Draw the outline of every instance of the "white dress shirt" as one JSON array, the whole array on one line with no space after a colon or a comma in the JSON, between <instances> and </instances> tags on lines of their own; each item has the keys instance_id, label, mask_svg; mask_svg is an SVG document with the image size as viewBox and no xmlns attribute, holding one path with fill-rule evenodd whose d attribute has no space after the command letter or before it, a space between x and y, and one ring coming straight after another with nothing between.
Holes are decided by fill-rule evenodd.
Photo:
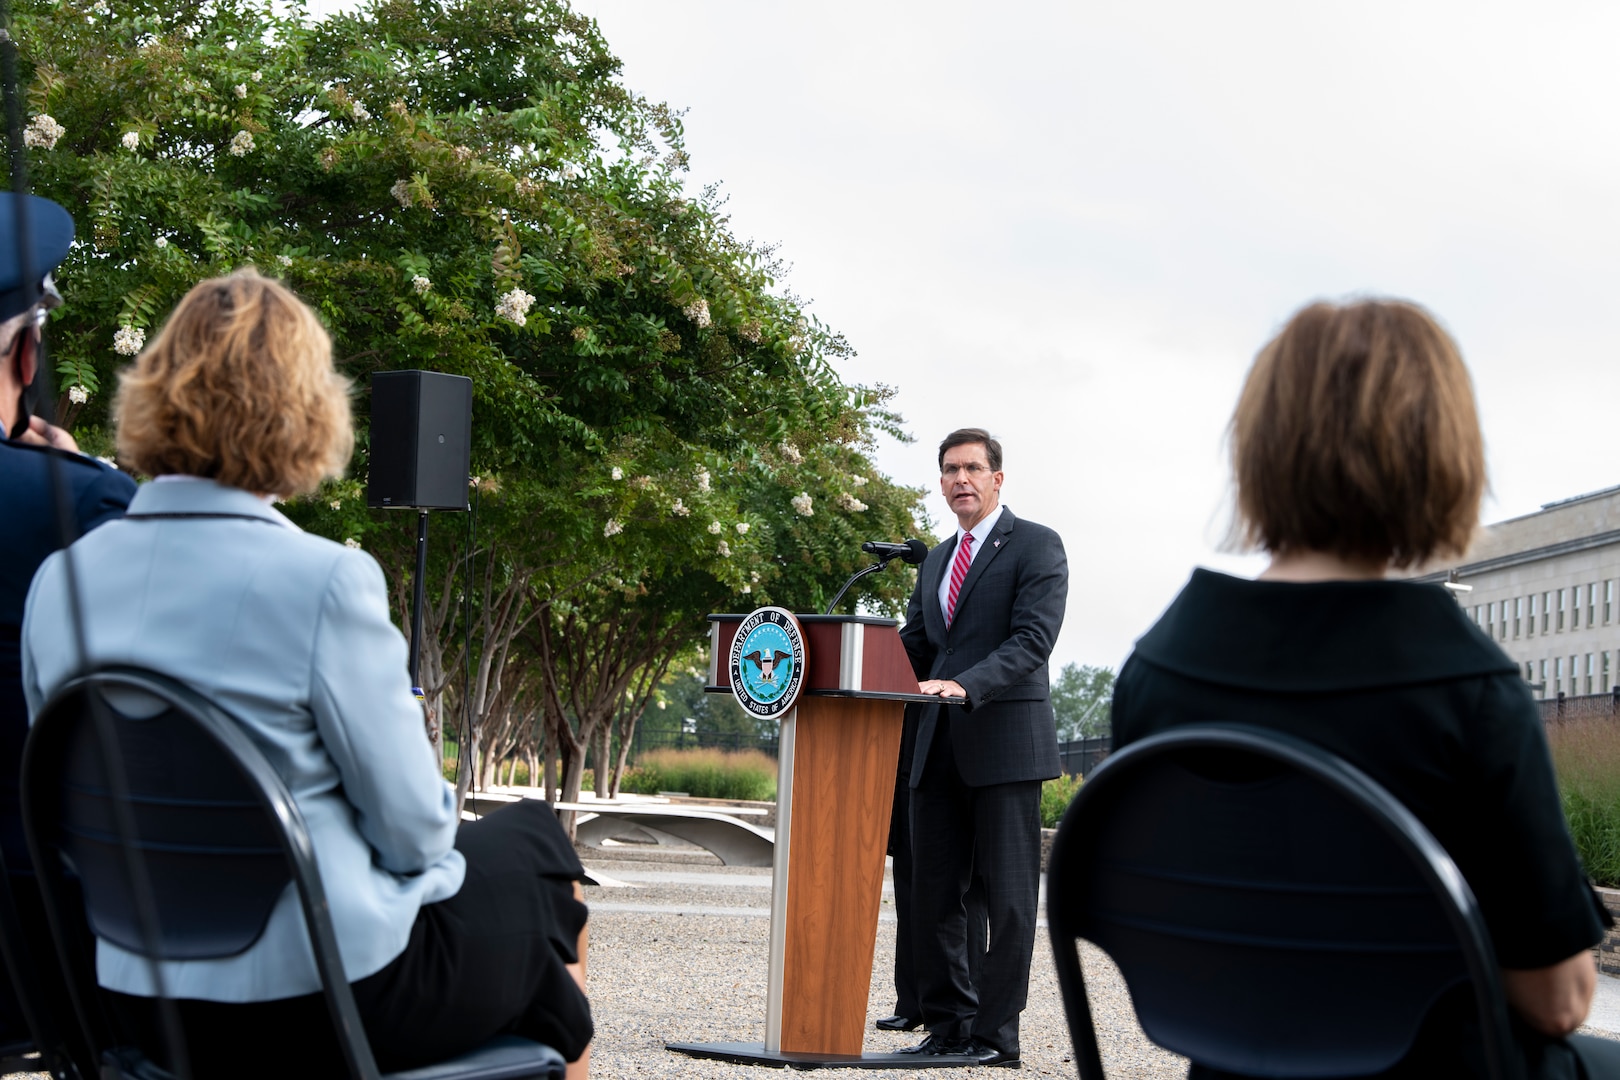
<instances>
[{"instance_id":1,"label":"white dress shirt","mask_svg":"<svg viewBox=\"0 0 1620 1080\"><path fill-rule=\"evenodd\" d=\"M989 535L1002 513L1002 506L998 504L991 512L972 529L973 543L969 552L969 567L978 556ZM948 605L951 579L951 567L955 564L956 553L954 549L950 561L941 581L938 594L941 611L948 624L952 618ZM959 525L957 536L958 548L968 530L962 530Z\"/></svg>"}]
</instances>

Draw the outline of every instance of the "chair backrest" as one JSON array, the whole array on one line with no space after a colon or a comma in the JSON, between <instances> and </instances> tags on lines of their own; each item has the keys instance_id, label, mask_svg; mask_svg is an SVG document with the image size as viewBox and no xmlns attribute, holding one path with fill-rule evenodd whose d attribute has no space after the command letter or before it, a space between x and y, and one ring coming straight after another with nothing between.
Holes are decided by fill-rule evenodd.
<instances>
[{"instance_id":1,"label":"chair backrest","mask_svg":"<svg viewBox=\"0 0 1620 1080\"><path fill-rule=\"evenodd\" d=\"M132 668L106 668L75 679L57 691L35 719L24 756L22 792L25 828L59 949L65 954L73 947L67 921L81 915L63 910L65 868L77 875L84 890L84 917L98 936L156 962L239 955L261 936L273 907L291 881L297 889L338 1038L354 1078L372 1080L378 1075L341 963L307 827L283 781L240 723L185 685L158 673ZM94 986L72 986L91 1041L104 1041L91 1017Z\"/></svg>"},{"instance_id":2,"label":"chair backrest","mask_svg":"<svg viewBox=\"0 0 1620 1080\"><path fill-rule=\"evenodd\" d=\"M1486 1037L1486 1063L1500 1080L1517 1075L1494 954L1474 897L1451 859L1415 817L1366 775L1319 747L1268 730L1192 726L1142 740L1112 755L1086 782L1060 824L1048 870L1048 921L1081 1076L1102 1076L1076 951L1076 937L1093 941L1112 957L1123 973L1144 1032L1155 1042L1208 1067L1249 1076L1323 1077L1377 1073L1399 1062L1411 1048L1429 1008L1449 989L1471 978Z\"/></svg>"}]
</instances>

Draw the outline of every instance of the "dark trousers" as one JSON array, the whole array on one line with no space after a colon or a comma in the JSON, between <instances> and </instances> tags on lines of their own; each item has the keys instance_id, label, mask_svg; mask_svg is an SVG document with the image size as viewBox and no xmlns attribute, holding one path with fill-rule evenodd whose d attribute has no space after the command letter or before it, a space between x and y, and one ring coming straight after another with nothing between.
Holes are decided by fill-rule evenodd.
<instances>
[{"instance_id":1,"label":"dark trousers","mask_svg":"<svg viewBox=\"0 0 1620 1080\"><path fill-rule=\"evenodd\" d=\"M890 853L893 859L894 905L897 923L894 980L896 995L894 1014L915 1019L922 1016L916 984L912 905L912 858L910 828L911 792L908 775L902 774L897 783L892 813ZM964 900L967 924L969 982L977 985L988 944L983 882L976 874Z\"/></svg>"},{"instance_id":2,"label":"dark trousers","mask_svg":"<svg viewBox=\"0 0 1620 1080\"><path fill-rule=\"evenodd\" d=\"M911 798L913 948L921 1015L931 1032L946 1038L970 1037L1004 1052L1018 1052L1018 1019L1026 1004L1038 902L1040 845L1039 781L1028 781L978 787L965 785L954 764L946 724L937 728L925 767ZM970 973L968 895L976 876L982 882L989 943L978 975Z\"/></svg>"},{"instance_id":3,"label":"dark trousers","mask_svg":"<svg viewBox=\"0 0 1620 1080\"><path fill-rule=\"evenodd\" d=\"M417 1068L467 1051L501 1033L513 1033L549 1044L572 1060L582 1052L594 1031L587 1001L565 968L576 959L576 940L586 918L585 906L573 898L572 884L583 872L549 805L528 799L459 828L455 845L467 860L466 880L454 897L421 908L404 953L378 972L350 985L381 1071ZM195 1077L345 1077L322 993L274 1001L238 1004L182 999L176 1002ZM164 1061L156 1000L108 993L126 1037Z\"/></svg>"}]
</instances>

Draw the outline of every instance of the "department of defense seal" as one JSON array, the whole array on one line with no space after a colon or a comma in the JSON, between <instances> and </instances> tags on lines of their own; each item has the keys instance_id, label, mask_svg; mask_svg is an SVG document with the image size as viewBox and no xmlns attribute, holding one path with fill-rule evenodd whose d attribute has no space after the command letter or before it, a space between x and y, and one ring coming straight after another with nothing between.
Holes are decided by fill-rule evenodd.
<instances>
[{"instance_id":1,"label":"department of defense seal","mask_svg":"<svg viewBox=\"0 0 1620 1080\"><path fill-rule=\"evenodd\" d=\"M728 668L734 697L747 712L759 717L776 717L792 707L800 691L807 665L804 638L798 620L789 612L779 607L763 607L749 614L739 626L730 648Z\"/></svg>"}]
</instances>

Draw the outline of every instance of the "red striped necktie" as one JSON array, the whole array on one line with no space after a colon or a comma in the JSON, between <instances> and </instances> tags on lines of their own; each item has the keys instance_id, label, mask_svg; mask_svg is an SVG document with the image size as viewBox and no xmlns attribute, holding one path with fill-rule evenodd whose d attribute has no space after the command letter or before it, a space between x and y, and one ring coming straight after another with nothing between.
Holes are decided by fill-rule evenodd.
<instances>
[{"instance_id":1,"label":"red striped necktie","mask_svg":"<svg viewBox=\"0 0 1620 1080\"><path fill-rule=\"evenodd\" d=\"M950 587L948 592L946 621L947 629L952 624L961 587L971 564L971 549L974 538L972 532L966 532L963 536L956 552L951 569Z\"/></svg>"}]
</instances>

